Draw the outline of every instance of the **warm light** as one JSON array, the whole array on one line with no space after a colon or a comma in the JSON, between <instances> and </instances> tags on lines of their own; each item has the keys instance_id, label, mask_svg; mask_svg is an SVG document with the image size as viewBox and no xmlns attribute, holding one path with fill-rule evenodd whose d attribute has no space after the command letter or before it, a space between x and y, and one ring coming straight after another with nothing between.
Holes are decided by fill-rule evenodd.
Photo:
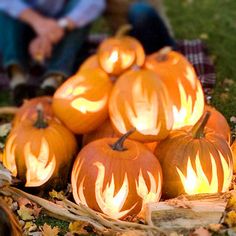
<instances>
[{"instance_id":1,"label":"warm light","mask_svg":"<svg viewBox=\"0 0 236 236\"><path fill-rule=\"evenodd\" d=\"M116 50L112 51L112 52L109 58L108 57L108 61L110 61L112 63L116 63L118 61L119 57L118 51Z\"/></svg>"},{"instance_id":2,"label":"warm light","mask_svg":"<svg viewBox=\"0 0 236 236\"><path fill-rule=\"evenodd\" d=\"M179 175L182 183L184 187L185 192L190 195L204 193L215 193L219 192L217 167L216 162L212 155L210 154L211 163L212 175L211 181L209 181L206 175L203 170L198 153L196 156L195 164L196 166L196 172L193 168L190 157L189 159L188 157L187 168L187 173L186 177L178 167L176 168ZM222 190L224 193L229 188L232 176L232 171L230 167L227 163L222 154L219 151L220 160L221 158L222 167L224 175L224 182Z\"/></svg>"},{"instance_id":3,"label":"warm light","mask_svg":"<svg viewBox=\"0 0 236 236\"><path fill-rule=\"evenodd\" d=\"M198 121L202 114L204 109L204 98L200 82L195 80L195 83L194 81L189 79L190 80L192 85L195 84L196 88L196 98L195 102L193 102L193 98L187 94L187 93L182 84L180 80L178 80L178 87L180 95L180 101L181 106L180 109L173 105L174 122L173 129L177 129L182 127L185 126L193 125ZM192 78L193 74L191 77L190 75L187 77Z\"/></svg>"},{"instance_id":4,"label":"warm light","mask_svg":"<svg viewBox=\"0 0 236 236\"><path fill-rule=\"evenodd\" d=\"M26 175L26 182L25 186L27 187L32 186L39 186L43 184L48 181L48 180L52 175L55 169L56 164L56 160L54 156L50 162L48 162L49 156L49 147L47 141L43 138L41 142L41 145L40 150L38 156L35 156L31 151L30 147L31 143L27 143L24 148L24 152L26 167L27 168Z\"/></svg>"}]
</instances>

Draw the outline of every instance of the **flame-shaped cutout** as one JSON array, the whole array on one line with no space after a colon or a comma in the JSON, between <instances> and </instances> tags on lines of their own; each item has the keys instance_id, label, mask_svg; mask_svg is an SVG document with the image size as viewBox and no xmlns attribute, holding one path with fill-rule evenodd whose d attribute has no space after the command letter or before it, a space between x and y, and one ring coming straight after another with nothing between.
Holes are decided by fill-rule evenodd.
<instances>
[{"instance_id":1,"label":"flame-shaped cutout","mask_svg":"<svg viewBox=\"0 0 236 236\"><path fill-rule=\"evenodd\" d=\"M147 171L150 181L151 184L150 191L148 191L148 188L145 181L143 177L142 171L140 170L139 174L138 181L136 181L136 185L137 193L143 200L143 207L141 208L144 208L144 205L148 203L156 202L160 199L161 193L161 184L158 184L158 187L153 175L148 171ZM158 180L162 179L159 173Z\"/></svg>"},{"instance_id":2,"label":"flame-shaped cutout","mask_svg":"<svg viewBox=\"0 0 236 236\"><path fill-rule=\"evenodd\" d=\"M46 182L52 175L55 169L56 164L56 160L54 156L50 162L48 162L49 154L49 147L47 141L43 138L41 142L41 145L38 157L32 154L31 150L30 149L30 143L27 143L24 148L24 153L27 171L26 172L26 182L25 186L29 187L30 186L40 186Z\"/></svg>"},{"instance_id":3,"label":"flame-shaped cutout","mask_svg":"<svg viewBox=\"0 0 236 236\"><path fill-rule=\"evenodd\" d=\"M194 70L189 65L186 69L186 73L185 76L190 83L193 89L197 88L196 87L196 75Z\"/></svg>"},{"instance_id":4,"label":"flame-shaped cutout","mask_svg":"<svg viewBox=\"0 0 236 236\"><path fill-rule=\"evenodd\" d=\"M198 120L202 114L204 109L204 97L202 91L201 86L199 82L197 82L196 99L193 105L193 103L192 96L188 96L180 80L178 82L178 87L180 95L181 105L180 109L173 105L174 122L173 129L177 129L183 127L183 126L194 125Z\"/></svg>"},{"instance_id":5,"label":"flame-shaped cutout","mask_svg":"<svg viewBox=\"0 0 236 236\"><path fill-rule=\"evenodd\" d=\"M98 174L95 185L95 192L96 200L100 208L106 214L116 219L121 218L127 214L129 212L135 207L135 205L131 208L127 210L123 211L121 211L122 207L123 207L128 195L129 191L129 187L127 175L126 174L122 185L120 189L114 197L115 190L115 186L114 179L113 175L111 182L107 184L103 192L102 192L105 174L105 168L103 164L99 162L97 162L93 164L98 167Z\"/></svg>"},{"instance_id":6,"label":"flame-shaped cutout","mask_svg":"<svg viewBox=\"0 0 236 236\"><path fill-rule=\"evenodd\" d=\"M75 99L71 102L71 106L75 109L79 111L84 114L88 113L89 112L96 112L103 109L107 103L108 97L106 94L101 100L96 101L92 101L88 100L85 98L80 97Z\"/></svg>"},{"instance_id":7,"label":"flame-shaped cutout","mask_svg":"<svg viewBox=\"0 0 236 236\"><path fill-rule=\"evenodd\" d=\"M184 187L185 192L190 195L204 193L217 193L218 191L218 184L217 167L216 162L214 158L210 153L210 155L212 170L212 176L211 183L209 183L209 181L204 172L202 168L199 156L197 153L195 162L196 168L196 173L192 166L190 157L189 159L188 157L187 168L187 174L185 177L181 170L177 167L176 168L179 175L182 183ZM226 191L229 187L232 175L232 171L230 167L225 160L221 153L219 153L222 165L224 176L224 182L222 191Z\"/></svg>"}]
</instances>

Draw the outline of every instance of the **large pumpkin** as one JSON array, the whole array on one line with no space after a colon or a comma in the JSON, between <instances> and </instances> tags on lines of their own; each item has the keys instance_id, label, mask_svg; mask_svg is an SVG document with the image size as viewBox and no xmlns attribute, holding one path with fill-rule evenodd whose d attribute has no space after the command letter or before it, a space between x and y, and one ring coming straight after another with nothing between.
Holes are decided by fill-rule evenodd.
<instances>
[{"instance_id":1,"label":"large pumpkin","mask_svg":"<svg viewBox=\"0 0 236 236\"><path fill-rule=\"evenodd\" d=\"M206 127L213 129L215 132L223 136L228 143L230 144L231 140L231 133L230 128L226 119L222 114L213 107L208 105L205 106L205 111L209 111L211 114L211 115L206 125Z\"/></svg>"},{"instance_id":2,"label":"large pumpkin","mask_svg":"<svg viewBox=\"0 0 236 236\"><path fill-rule=\"evenodd\" d=\"M142 144L138 142L130 140L124 140L127 134L118 140L115 138L103 138L90 143L83 148L78 155L73 166L71 179L73 194L75 200L78 204L82 203L97 211L102 212L114 218L123 218L128 215L137 215L143 208L145 203L152 202L156 202L160 199L162 182L162 172L158 161L154 155Z\"/></svg>"},{"instance_id":3,"label":"large pumpkin","mask_svg":"<svg viewBox=\"0 0 236 236\"><path fill-rule=\"evenodd\" d=\"M232 143L231 148L233 156L234 171L235 174L236 172L236 140L234 140L233 145Z\"/></svg>"},{"instance_id":4,"label":"large pumpkin","mask_svg":"<svg viewBox=\"0 0 236 236\"><path fill-rule=\"evenodd\" d=\"M56 91L53 97L53 109L57 117L71 130L76 133L81 133L79 134L87 133L95 129L101 125L103 121L107 118L108 114L108 100L112 85L107 74L98 68L93 70L84 70L78 73L63 83Z\"/></svg>"},{"instance_id":5,"label":"large pumpkin","mask_svg":"<svg viewBox=\"0 0 236 236\"><path fill-rule=\"evenodd\" d=\"M151 142L163 139L168 135L172 127L173 123L172 103L169 97L166 86L163 83L153 71L143 69L138 71L131 70L123 74L117 81L113 88L109 102L109 112L112 123L119 133L123 134L134 127L137 130L129 137L133 139L145 142Z\"/></svg>"},{"instance_id":6,"label":"large pumpkin","mask_svg":"<svg viewBox=\"0 0 236 236\"><path fill-rule=\"evenodd\" d=\"M49 116L53 116L52 103L52 97L47 96L43 96L41 97L37 97L29 100L25 100L23 104L18 110L15 116L13 121L13 125L15 125L19 124L26 119L32 116L36 116L34 115L37 114L37 110L36 107L39 105L43 107L44 113L44 117L45 115Z\"/></svg>"},{"instance_id":7,"label":"large pumpkin","mask_svg":"<svg viewBox=\"0 0 236 236\"><path fill-rule=\"evenodd\" d=\"M42 108L38 108L38 114L27 119L26 119L12 129L7 139L3 156L3 165L10 170L14 176L16 176L24 182L26 187L35 187L43 185L50 180L50 187L54 186L59 187L59 184L64 187L67 183L66 182L73 158L77 148L76 141L74 135L56 119L47 117L45 118L41 109Z\"/></svg>"},{"instance_id":8,"label":"large pumpkin","mask_svg":"<svg viewBox=\"0 0 236 236\"><path fill-rule=\"evenodd\" d=\"M89 56L81 65L79 68L78 72L85 70L91 69L89 70L100 68L99 61L98 63L98 58L97 54L96 54Z\"/></svg>"},{"instance_id":9,"label":"large pumpkin","mask_svg":"<svg viewBox=\"0 0 236 236\"><path fill-rule=\"evenodd\" d=\"M98 59L99 63L103 70L110 74L115 75L119 75L132 66L142 66L145 59L145 55L144 50L140 42L136 39L130 36L123 36L123 28L117 32L116 37L111 37L103 41L100 45L98 49Z\"/></svg>"},{"instance_id":10,"label":"large pumpkin","mask_svg":"<svg viewBox=\"0 0 236 236\"><path fill-rule=\"evenodd\" d=\"M209 113L207 113L192 127L174 131L164 140L160 142L156 149L155 153L161 164L163 171L163 195L166 197L175 197L184 193L191 194L224 192L228 190L231 182L233 170L233 165L232 154L229 146L225 139L221 135L217 134L211 129L204 128L209 117Z\"/></svg>"},{"instance_id":11,"label":"large pumpkin","mask_svg":"<svg viewBox=\"0 0 236 236\"><path fill-rule=\"evenodd\" d=\"M172 108L174 116L174 122L173 129L177 129L189 125L194 125L204 112L204 96L203 92L202 87L192 66L184 56L177 52L169 50L168 48L165 48L160 51L151 55L146 58L145 67L153 70L158 74L160 78L166 86L168 90L171 99L173 103Z\"/></svg>"}]
</instances>

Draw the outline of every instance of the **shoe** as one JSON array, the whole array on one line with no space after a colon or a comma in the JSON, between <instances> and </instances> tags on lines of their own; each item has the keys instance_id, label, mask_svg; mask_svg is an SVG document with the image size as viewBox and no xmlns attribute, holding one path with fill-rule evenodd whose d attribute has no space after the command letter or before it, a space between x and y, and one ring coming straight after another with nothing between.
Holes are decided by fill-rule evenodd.
<instances>
[{"instance_id":1,"label":"shoe","mask_svg":"<svg viewBox=\"0 0 236 236\"><path fill-rule=\"evenodd\" d=\"M17 106L21 106L22 105L24 100L27 99L29 99L35 97L35 88L34 86L23 83L24 84L20 84L13 88L12 92L12 96L13 104Z\"/></svg>"}]
</instances>

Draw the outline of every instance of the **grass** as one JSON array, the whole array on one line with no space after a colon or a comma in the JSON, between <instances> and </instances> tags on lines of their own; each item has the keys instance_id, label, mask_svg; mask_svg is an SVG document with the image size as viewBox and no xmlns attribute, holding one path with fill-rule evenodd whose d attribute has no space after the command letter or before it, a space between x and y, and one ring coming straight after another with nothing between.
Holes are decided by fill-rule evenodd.
<instances>
[{"instance_id":1,"label":"grass","mask_svg":"<svg viewBox=\"0 0 236 236\"><path fill-rule=\"evenodd\" d=\"M236 10L236 1L234 0L165 0L166 9L167 15L168 15L176 37L178 39L186 39L203 38L209 50L210 55L214 60L217 77L217 82L213 92L212 103L227 119L229 121L231 116L236 116ZM231 125L233 127L232 122Z\"/></svg>"}]
</instances>

